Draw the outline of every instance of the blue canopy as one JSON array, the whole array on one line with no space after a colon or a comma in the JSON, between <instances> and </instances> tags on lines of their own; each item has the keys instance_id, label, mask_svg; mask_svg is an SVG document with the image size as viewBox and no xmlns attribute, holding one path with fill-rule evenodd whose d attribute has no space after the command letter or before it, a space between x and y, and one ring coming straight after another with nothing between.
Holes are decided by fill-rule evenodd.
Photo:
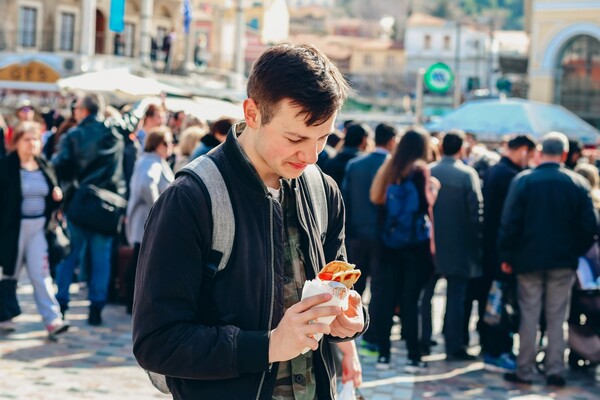
<instances>
[{"instance_id":1,"label":"blue canopy","mask_svg":"<svg viewBox=\"0 0 600 400\"><path fill-rule=\"evenodd\" d=\"M570 138L581 140L585 144L596 144L600 139L600 131L590 125L579 117L562 106L542 103L521 99L502 99L498 100L479 100L466 102L461 107L447 115L440 120L427 124L426 128L431 131L447 131L453 129L459 129L477 134L478 140L489 141L500 141L503 135L514 133L529 134L539 139L545 134L552 131L562 132Z\"/></svg>"}]
</instances>

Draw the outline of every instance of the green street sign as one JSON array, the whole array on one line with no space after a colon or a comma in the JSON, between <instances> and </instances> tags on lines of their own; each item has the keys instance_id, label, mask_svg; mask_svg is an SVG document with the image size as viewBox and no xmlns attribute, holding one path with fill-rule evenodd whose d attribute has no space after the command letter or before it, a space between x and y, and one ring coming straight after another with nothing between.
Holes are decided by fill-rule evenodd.
<instances>
[{"instance_id":1,"label":"green street sign","mask_svg":"<svg viewBox=\"0 0 600 400\"><path fill-rule=\"evenodd\" d=\"M444 93L448 91L452 86L454 79L454 75L452 71L449 66L445 64L440 62L432 65L427 69L424 75L424 83L428 90L435 93Z\"/></svg>"}]
</instances>

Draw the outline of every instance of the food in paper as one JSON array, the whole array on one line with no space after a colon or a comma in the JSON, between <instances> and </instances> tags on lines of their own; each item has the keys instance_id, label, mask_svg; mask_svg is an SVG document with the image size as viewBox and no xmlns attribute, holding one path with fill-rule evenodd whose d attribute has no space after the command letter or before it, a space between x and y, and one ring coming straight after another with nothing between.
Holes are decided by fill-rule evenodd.
<instances>
[{"instance_id":1,"label":"food in paper","mask_svg":"<svg viewBox=\"0 0 600 400\"><path fill-rule=\"evenodd\" d=\"M354 265L339 261L335 261L328 264L320 271L315 280L309 280L305 282L302 293L302 299L313 296L325 293L330 293L333 295L332 299L325 303L319 305L319 307L326 306L336 306L341 307L344 311L348 309L348 298L350 289L360 276L360 270L354 269ZM312 323L318 323L331 324L336 316L330 316L328 317L321 317ZM323 335L318 333L313 337L319 342ZM302 352L303 355L311 349L307 347Z\"/></svg>"}]
</instances>

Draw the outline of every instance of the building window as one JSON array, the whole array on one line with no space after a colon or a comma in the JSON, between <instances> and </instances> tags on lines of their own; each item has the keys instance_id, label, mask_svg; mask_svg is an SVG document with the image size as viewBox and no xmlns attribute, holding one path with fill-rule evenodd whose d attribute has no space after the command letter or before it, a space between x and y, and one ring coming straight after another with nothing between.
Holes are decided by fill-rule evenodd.
<instances>
[{"instance_id":1,"label":"building window","mask_svg":"<svg viewBox=\"0 0 600 400\"><path fill-rule=\"evenodd\" d=\"M386 66L389 67L395 67L395 57L390 55L386 57Z\"/></svg>"},{"instance_id":2,"label":"building window","mask_svg":"<svg viewBox=\"0 0 600 400\"><path fill-rule=\"evenodd\" d=\"M63 12L61 15L61 21L59 49L62 51L74 51L74 37L75 17L74 13Z\"/></svg>"},{"instance_id":3,"label":"building window","mask_svg":"<svg viewBox=\"0 0 600 400\"><path fill-rule=\"evenodd\" d=\"M364 65L367 66L371 66L373 63L373 59L372 55L368 54L367 53L364 57Z\"/></svg>"},{"instance_id":4,"label":"building window","mask_svg":"<svg viewBox=\"0 0 600 400\"><path fill-rule=\"evenodd\" d=\"M123 33L124 37L125 47L124 55L130 57L134 57L134 51L135 29L135 24L126 22L124 27L124 31Z\"/></svg>"},{"instance_id":5,"label":"building window","mask_svg":"<svg viewBox=\"0 0 600 400\"><path fill-rule=\"evenodd\" d=\"M37 27L37 15L38 11L36 8L28 6L24 6L20 8L19 19L19 45L24 48L32 48L36 47Z\"/></svg>"},{"instance_id":6,"label":"building window","mask_svg":"<svg viewBox=\"0 0 600 400\"><path fill-rule=\"evenodd\" d=\"M444 50L450 50L450 36L446 35L445 37L444 35Z\"/></svg>"},{"instance_id":7,"label":"building window","mask_svg":"<svg viewBox=\"0 0 600 400\"><path fill-rule=\"evenodd\" d=\"M431 35L425 35L424 38L424 49L428 50L431 49Z\"/></svg>"}]
</instances>

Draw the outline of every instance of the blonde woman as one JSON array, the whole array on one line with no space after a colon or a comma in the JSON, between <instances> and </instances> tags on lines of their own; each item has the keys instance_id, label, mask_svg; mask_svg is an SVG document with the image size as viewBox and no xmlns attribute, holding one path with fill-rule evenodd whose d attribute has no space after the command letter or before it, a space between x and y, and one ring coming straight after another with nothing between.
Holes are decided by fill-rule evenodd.
<instances>
[{"instance_id":1,"label":"blonde woman","mask_svg":"<svg viewBox=\"0 0 600 400\"><path fill-rule=\"evenodd\" d=\"M206 129L199 126L191 126L184 130L179 141L178 147L175 151L175 162L173 170L177 172L190 161L190 156L193 150L199 145L200 141L205 135L207 133Z\"/></svg>"},{"instance_id":2,"label":"blonde woman","mask_svg":"<svg viewBox=\"0 0 600 400\"><path fill-rule=\"evenodd\" d=\"M136 162L130 186L130 197L128 202L126 230L128 240L134 247L131 263L126 274L127 299L127 311L131 314L133 301L133 294L137 262L144 229L145 222L152 206L159 196L169 185L174 179L173 173L166 160L173 154L173 136L168 127L157 127L149 131L146 137L144 148L144 152Z\"/></svg>"}]
</instances>

